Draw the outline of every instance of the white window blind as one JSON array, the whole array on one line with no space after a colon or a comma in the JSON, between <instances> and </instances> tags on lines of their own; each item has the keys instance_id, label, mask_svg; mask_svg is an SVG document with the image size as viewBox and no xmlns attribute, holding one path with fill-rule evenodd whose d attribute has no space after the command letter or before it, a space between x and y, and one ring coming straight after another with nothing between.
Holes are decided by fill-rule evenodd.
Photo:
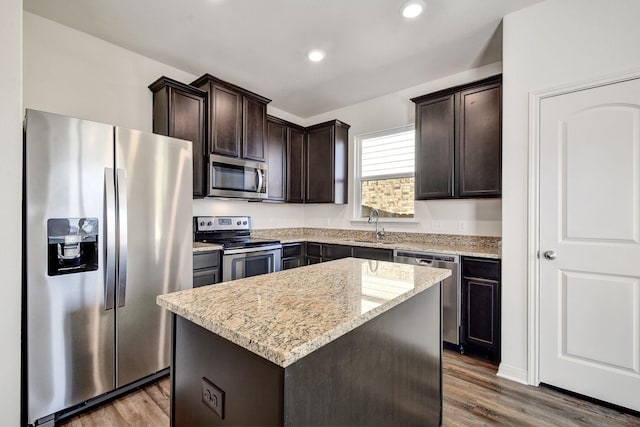
<instances>
[{"instance_id":1,"label":"white window blind","mask_svg":"<svg viewBox=\"0 0 640 427\"><path fill-rule=\"evenodd\" d=\"M414 171L414 131L411 130L386 136L369 138L361 140L361 178L382 177L405 175L413 175Z\"/></svg>"}]
</instances>

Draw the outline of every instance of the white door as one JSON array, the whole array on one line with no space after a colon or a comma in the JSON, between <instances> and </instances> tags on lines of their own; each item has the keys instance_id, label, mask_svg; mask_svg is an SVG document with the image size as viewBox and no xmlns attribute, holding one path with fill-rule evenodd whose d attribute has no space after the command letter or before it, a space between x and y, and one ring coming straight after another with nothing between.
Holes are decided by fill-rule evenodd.
<instances>
[{"instance_id":1,"label":"white door","mask_svg":"<svg viewBox=\"0 0 640 427\"><path fill-rule=\"evenodd\" d=\"M540 381L545 383L636 410L640 410L640 78L542 99L540 108Z\"/></svg>"}]
</instances>

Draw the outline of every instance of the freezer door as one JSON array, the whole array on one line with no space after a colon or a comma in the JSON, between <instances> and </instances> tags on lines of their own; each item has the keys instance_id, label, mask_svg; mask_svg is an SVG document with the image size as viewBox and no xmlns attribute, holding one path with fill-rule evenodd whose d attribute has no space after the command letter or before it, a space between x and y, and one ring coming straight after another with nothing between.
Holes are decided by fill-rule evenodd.
<instances>
[{"instance_id":1,"label":"freezer door","mask_svg":"<svg viewBox=\"0 0 640 427\"><path fill-rule=\"evenodd\" d=\"M114 389L114 309L108 310L105 261L107 243L105 209L106 168L113 168L113 126L27 109L25 140L25 180L26 202L24 222L25 229L26 271L23 282L25 293L23 303L26 325L27 403L28 423Z\"/></svg>"},{"instance_id":2,"label":"freezer door","mask_svg":"<svg viewBox=\"0 0 640 427\"><path fill-rule=\"evenodd\" d=\"M119 274L116 299L116 318L117 387L125 385L169 366L170 360L170 314L156 305L156 296L192 287L192 142L116 127L116 167L119 220Z\"/></svg>"}]
</instances>

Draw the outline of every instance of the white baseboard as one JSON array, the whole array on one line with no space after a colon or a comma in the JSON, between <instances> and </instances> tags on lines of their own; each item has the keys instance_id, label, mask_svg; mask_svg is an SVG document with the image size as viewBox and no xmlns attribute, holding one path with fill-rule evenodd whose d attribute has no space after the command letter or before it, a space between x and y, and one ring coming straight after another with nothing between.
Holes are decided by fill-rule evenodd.
<instances>
[{"instance_id":1,"label":"white baseboard","mask_svg":"<svg viewBox=\"0 0 640 427\"><path fill-rule=\"evenodd\" d=\"M528 371L524 369L515 367L501 363L497 372L496 376L503 378L523 384L529 385L528 380Z\"/></svg>"}]
</instances>

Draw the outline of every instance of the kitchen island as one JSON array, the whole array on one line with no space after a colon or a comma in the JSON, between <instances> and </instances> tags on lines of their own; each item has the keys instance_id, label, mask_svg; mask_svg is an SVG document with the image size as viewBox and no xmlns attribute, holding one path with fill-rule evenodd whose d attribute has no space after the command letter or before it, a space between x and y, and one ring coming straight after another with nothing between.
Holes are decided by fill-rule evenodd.
<instances>
[{"instance_id":1,"label":"kitchen island","mask_svg":"<svg viewBox=\"0 0 640 427\"><path fill-rule=\"evenodd\" d=\"M440 282L451 274L449 270L352 258L345 259L158 296L158 304L172 312L173 330L171 381L171 423L175 426L214 425L440 425L442 411Z\"/></svg>"}]
</instances>

